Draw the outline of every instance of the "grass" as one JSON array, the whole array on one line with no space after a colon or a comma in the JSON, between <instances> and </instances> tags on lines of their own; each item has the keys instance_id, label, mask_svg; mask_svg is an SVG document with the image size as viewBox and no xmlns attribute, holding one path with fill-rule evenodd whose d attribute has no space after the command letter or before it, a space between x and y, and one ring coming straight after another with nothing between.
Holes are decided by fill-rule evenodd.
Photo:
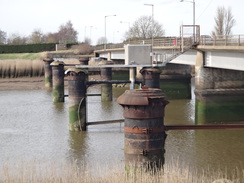
<instances>
[{"instance_id":1,"label":"grass","mask_svg":"<svg viewBox=\"0 0 244 183\"><path fill-rule=\"evenodd\" d=\"M0 54L0 60L18 59L21 60L32 60L41 59L45 57L46 55L46 53L45 52L41 52L39 53L20 53L4 54Z\"/></svg>"},{"instance_id":2,"label":"grass","mask_svg":"<svg viewBox=\"0 0 244 183\"><path fill-rule=\"evenodd\" d=\"M28 162L20 161L12 164L6 162L0 169L0 183L21 183L30 182L41 183L45 182L60 183L74 183L78 182L87 183L115 183L113 182L122 183L124 182L129 183L153 183L157 182L168 183L240 183L244 181L244 171L239 169L235 170L231 176L232 177L227 177L225 173L218 171L213 176L213 172L208 171L202 172L198 172L189 169L191 168L186 166L183 168L176 161L171 165L165 165L163 170L160 170L152 172L137 171L125 172L123 166L117 164L112 167L99 165L92 168L93 170L89 169L89 167L84 165L80 165L76 160L71 163L59 162L58 163L52 162L44 162L32 161Z\"/></svg>"}]
</instances>

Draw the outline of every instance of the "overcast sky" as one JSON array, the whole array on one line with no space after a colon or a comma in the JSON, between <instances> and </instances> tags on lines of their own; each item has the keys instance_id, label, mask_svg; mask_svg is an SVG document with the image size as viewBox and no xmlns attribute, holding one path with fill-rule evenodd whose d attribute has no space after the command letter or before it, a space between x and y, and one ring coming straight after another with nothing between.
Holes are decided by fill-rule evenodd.
<instances>
[{"instance_id":1,"label":"overcast sky","mask_svg":"<svg viewBox=\"0 0 244 183\"><path fill-rule=\"evenodd\" d=\"M154 4L154 19L163 25L167 36L179 36L179 28L181 24L192 24L193 20L193 5L192 0L185 0L185 2L180 2L180 0L0 0L1 4L0 17L0 29L10 34L13 33L17 33L23 36L27 36L31 34L34 29L41 29L44 33L53 32L57 32L61 24L65 24L69 19L73 23L74 29L79 32L79 41L83 41L85 36L89 37L91 36L93 44L95 44L99 38L105 36L105 16L110 15L117 15L106 18L107 26L107 38L109 42L120 42L124 39L124 34L128 29L129 23L120 23L120 21L125 22L130 22L130 25L138 18L143 15L151 16L152 12L151 6L145 6L144 4ZM195 0L196 20L196 24L201 26L201 35L209 35L214 27L214 18L216 15L216 11L219 6L231 7L234 17L236 20L236 25L233 29L233 34L244 34L244 23L243 19L244 15L244 0Z\"/></svg>"}]
</instances>

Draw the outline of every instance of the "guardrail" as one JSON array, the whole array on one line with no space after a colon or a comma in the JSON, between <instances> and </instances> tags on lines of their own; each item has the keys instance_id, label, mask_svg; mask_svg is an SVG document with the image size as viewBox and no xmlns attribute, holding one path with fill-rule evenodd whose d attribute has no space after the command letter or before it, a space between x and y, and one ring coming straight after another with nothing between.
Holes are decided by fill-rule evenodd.
<instances>
[{"instance_id":1,"label":"guardrail","mask_svg":"<svg viewBox=\"0 0 244 183\"><path fill-rule=\"evenodd\" d=\"M221 36L205 37L201 37L200 41L200 45L221 46L244 46L244 35L225 35Z\"/></svg>"},{"instance_id":2,"label":"guardrail","mask_svg":"<svg viewBox=\"0 0 244 183\"><path fill-rule=\"evenodd\" d=\"M200 36L200 41L196 44L200 45L215 46L244 46L244 35L225 35L223 36L212 36L214 37L208 36ZM174 47L181 46L182 44L182 39L179 37L169 37L167 38L155 38L153 41L153 47ZM114 44L106 44L106 49L111 49L124 48L125 43L126 44L152 44L152 40L151 39L147 39L143 40L144 39L140 40L127 41L122 43ZM193 41L192 37L187 37L183 39L184 43L183 42L184 47L188 47L191 45L193 45ZM104 45L97 45L99 46L95 46L95 50L104 50Z\"/></svg>"}]
</instances>

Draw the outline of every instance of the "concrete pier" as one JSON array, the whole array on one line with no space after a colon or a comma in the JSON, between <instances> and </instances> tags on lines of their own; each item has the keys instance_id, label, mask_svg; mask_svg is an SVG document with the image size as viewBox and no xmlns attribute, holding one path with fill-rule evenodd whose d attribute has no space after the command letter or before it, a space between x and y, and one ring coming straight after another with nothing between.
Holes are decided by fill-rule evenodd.
<instances>
[{"instance_id":1,"label":"concrete pier","mask_svg":"<svg viewBox=\"0 0 244 183\"><path fill-rule=\"evenodd\" d=\"M55 61L51 63L52 68L53 82L53 88L52 92L53 96L53 102L64 102L64 62L60 61Z\"/></svg>"},{"instance_id":2,"label":"concrete pier","mask_svg":"<svg viewBox=\"0 0 244 183\"><path fill-rule=\"evenodd\" d=\"M204 54L206 53L199 51L197 53L197 60L195 70L195 89L196 101L195 119L198 124L213 123L244 121L244 115L243 111L244 107L244 72L242 71L212 68L204 67L205 58Z\"/></svg>"},{"instance_id":3,"label":"concrete pier","mask_svg":"<svg viewBox=\"0 0 244 183\"><path fill-rule=\"evenodd\" d=\"M87 74L88 74L86 70L78 69L69 69L65 72L68 76L68 83L69 103L69 130L72 131L86 131L86 124L87 120L86 109L86 90Z\"/></svg>"},{"instance_id":4,"label":"concrete pier","mask_svg":"<svg viewBox=\"0 0 244 183\"><path fill-rule=\"evenodd\" d=\"M44 75L45 79L45 88L49 90L52 89L52 68L50 64L54 61L52 58L45 58L44 60L43 58L44 64L44 73L45 77Z\"/></svg>"}]
</instances>

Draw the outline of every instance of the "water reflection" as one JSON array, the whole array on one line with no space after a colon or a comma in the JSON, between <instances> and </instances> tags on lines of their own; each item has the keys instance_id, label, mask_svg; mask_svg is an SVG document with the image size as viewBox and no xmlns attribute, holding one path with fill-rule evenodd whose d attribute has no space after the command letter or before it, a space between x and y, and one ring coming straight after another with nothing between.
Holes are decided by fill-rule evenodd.
<instances>
[{"instance_id":1,"label":"water reflection","mask_svg":"<svg viewBox=\"0 0 244 183\"><path fill-rule=\"evenodd\" d=\"M124 141L123 124L114 124L98 126L89 126L87 132L69 132L68 125L68 97L64 103L53 104L51 93L44 90L36 90L34 91L0 91L0 166L7 160L14 162L19 159L29 160L50 160L55 161L66 160L71 161L75 159L82 163L86 163L89 167L106 164L111 166L115 163L123 164L124 156ZM168 131L165 148L166 151L165 156L166 164L169 164L172 159L179 159L179 163L184 167L184 162L197 170L201 170L209 167L213 169L213 173L219 168L236 168L244 168L244 134L242 130L232 130L226 131L222 130L200 131L187 130L185 131ZM122 107L116 103L116 97L122 94L125 89L117 87L114 91L114 101L102 103L99 96L93 97L88 97L88 121L97 121L123 118L122 111ZM166 109L165 124L194 124L194 99L190 100L171 100ZM92 88L88 91L95 94L100 92L100 88Z\"/></svg>"}]
</instances>

